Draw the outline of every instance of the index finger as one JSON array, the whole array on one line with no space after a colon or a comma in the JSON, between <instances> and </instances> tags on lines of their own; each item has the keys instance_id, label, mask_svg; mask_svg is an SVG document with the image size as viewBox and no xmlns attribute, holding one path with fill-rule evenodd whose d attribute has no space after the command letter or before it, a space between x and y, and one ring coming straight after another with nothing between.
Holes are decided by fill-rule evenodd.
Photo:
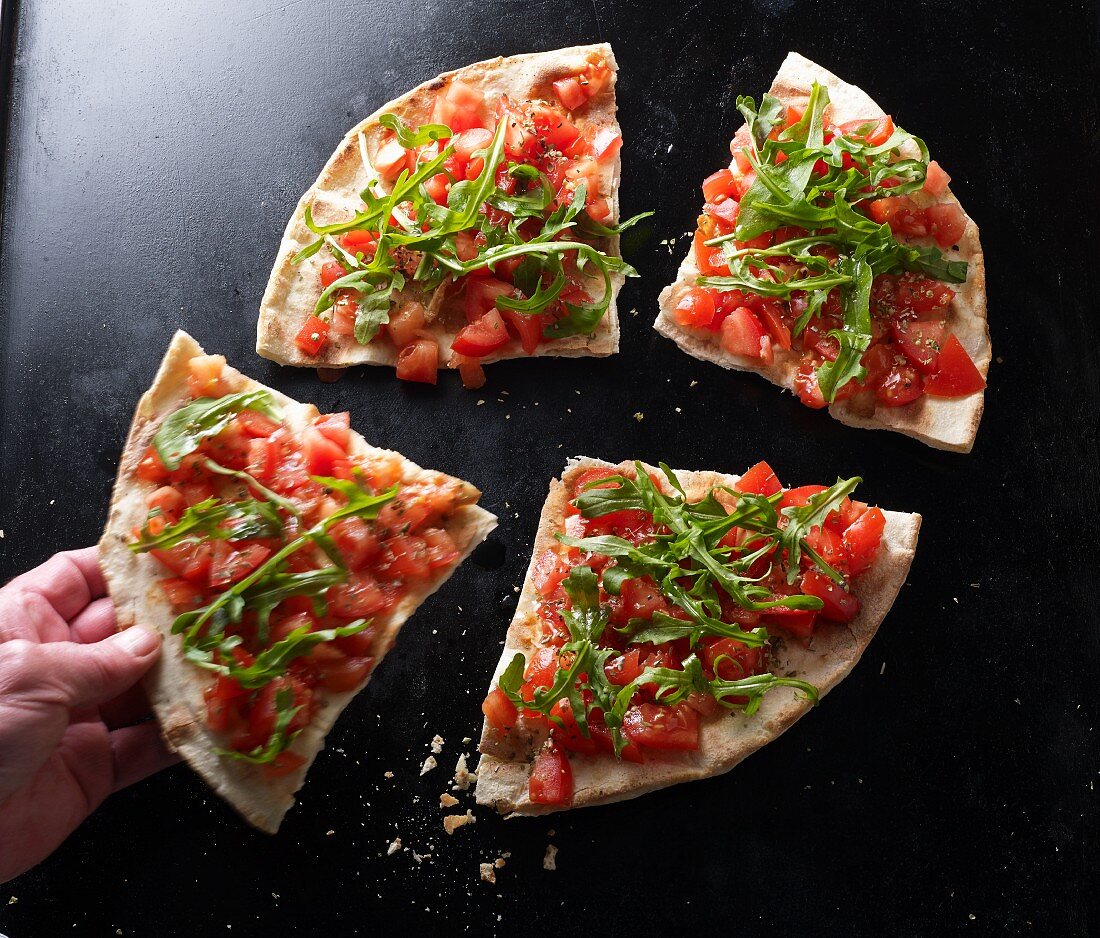
<instances>
[{"instance_id":1,"label":"index finger","mask_svg":"<svg viewBox=\"0 0 1100 938\"><path fill-rule=\"evenodd\" d=\"M47 600L60 616L68 620L83 609L93 599L105 594L106 586L99 564L98 547L92 547L57 553L39 566L13 579L2 589L36 593Z\"/></svg>"}]
</instances>

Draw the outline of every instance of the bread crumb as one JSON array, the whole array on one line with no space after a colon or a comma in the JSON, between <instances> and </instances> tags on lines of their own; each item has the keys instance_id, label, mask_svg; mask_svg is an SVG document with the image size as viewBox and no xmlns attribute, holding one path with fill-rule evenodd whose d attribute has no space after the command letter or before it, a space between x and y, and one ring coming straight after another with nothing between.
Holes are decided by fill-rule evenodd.
<instances>
[{"instance_id":1,"label":"bread crumb","mask_svg":"<svg viewBox=\"0 0 1100 938\"><path fill-rule=\"evenodd\" d=\"M448 815L444 817L443 822L444 829L448 835L453 835L454 831L461 827L476 823L476 819L471 810L468 809L465 815Z\"/></svg>"},{"instance_id":2,"label":"bread crumb","mask_svg":"<svg viewBox=\"0 0 1100 938\"><path fill-rule=\"evenodd\" d=\"M389 779L395 778L394 777L394 773L391 771L388 771L384 772L384 778Z\"/></svg>"},{"instance_id":3,"label":"bread crumb","mask_svg":"<svg viewBox=\"0 0 1100 938\"><path fill-rule=\"evenodd\" d=\"M442 737L437 734L433 737L430 746L432 753L437 754L442 752L445 741Z\"/></svg>"},{"instance_id":4,"label":"bread crumb","mask_svg":"<svg viewBox=\"0 0 1100 938\"><path fill-rule=\"evenodd\" d=\"M440 807L443 808L453 807L459 803L458 799L447 793L440 794Z\"/></svg>"},{"instance_id":5,"label":"bread crumb","mask_svg":"<svg viewBox=\"0 0 1100 938\"><path fill-rule=\"evenodd\" d=\"M493 864L496 869L504 868L505 864L505 859L502 857L498 857Z\"/></svg>"},{"instance_id":6,"label":"bread crumb","mask_svg":"<svg viewBox=\"0 0 1100 938\"><path fill-rule=\"evenodd\" d=\"M424 761L421 768L420 775L422 776L426 774L437 767L437 762L433 756L429 755Z\"/></svg>"},{"instance_id":7,"label":"bread crumb","mask_svg":"<svg viewBox=\"0 0 1100 938\"><path fill-rule=\"evenodd\" d=\"M467 791L473 781L475 783L477 778L476 774L468 771L466 759L466 754L462 752L457 762L454 776L455 790Z\"/></svg>"},{"instance_id":8,"label":"bread crumb","mask_svg":"<svg viewBox=\"0 0 1100 938\"><path fill-rule=\"evenodd\" d=\"M493 864L489 863L480 863L479 868L479 875L481 881L493 884L496 884L496 876Z\"/></svg>"},{"instance_id":9,"label":"bread crumb","mask_svg":"<svg viewBox=\"0 0 1100 938\"><path fill-rule=\"evenodd\" d=\"M402 848L402 842L400 837L396 837L388 846L387 851L387 856L392 856Z\"/></svg>"},{"instance_id":10,"label":"bread crumb","mask_svg":"<svg viewBox=\"0 0 1100 938\"><path fill-rule=\"evenodd\" d=\"M633 415L633 417L637 422L641 422L644 418L644 414L642 412L638 412Z\"/></svg>"},{"instance_id":11,"label":"bread crumb","mask_svg":"<svg viewBox=\"0 0 1100 938\"><path fill-rule=\"evenodd\" d=\"M543 869L550 871L556 871L556 857L558 850L556 846L548 843L543 861Z\"/></svg>"}]
</instances>

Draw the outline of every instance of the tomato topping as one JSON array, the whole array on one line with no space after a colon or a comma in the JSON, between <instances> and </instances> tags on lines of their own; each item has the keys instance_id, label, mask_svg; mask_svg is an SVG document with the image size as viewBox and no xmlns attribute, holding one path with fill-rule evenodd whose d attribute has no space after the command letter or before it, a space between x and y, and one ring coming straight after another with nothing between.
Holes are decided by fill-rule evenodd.
<instances>
[{"instance_id":1,"label":"tomato topping","mask_svg":"<svg viewBox=\"0 0 1100 938\"><path fill-rule=\"evenodd\" d=\"M502 347L509 341L508 332L498 311L491 309L479 319L463 328L457 335L451 346L454 351L462 355L477 358L483 357Z\"/></svg>"},{"instance_id":2,"label":"tomato topping","mask_svg":"<svg viewBox=\"0 0 1100 938\"><path fill-rule=\"evenodd\" d=\"M860 607L859 600L829 578L815 569L810 569L803 574L801 584L802 593L820 598L824 604L819 614L824 618L841 623L849 622L856 616Z\"/></svg>"},{"instance_id":3,"label":"tomato topping","mask_svg":"<svg viewBox=\"0 0 1100 938\"><path fill-rule=\"evenodd\" d=\"M841 124L836 128L843 136L863 139L869 145L873 147L879 146L886 142L894 132L895 126L892 118L888 115L878 118L853 120Z\"/></svg>"},{"instance_id":4,"label":"tomato topping","mask_svg":"<svg viewBox=\"0 0 1100 938\"><path fill-rule=\"evenodd\" d=\"M394 346L400 350L418 338L426 323L426 312L424 306L416 301L409 301L392 310L386 327L388 335Z\"/></svg>"},{"instance_id":5,"label":"tomato topping","mask_svg":"<svg viewBox=\"0 0 1100 938\"><path fill-rule=\"evenodd\" d=\"M498 687L491 690L482 704L482 711L491 726L498 730L507 731L514 726L518 717L518 712L514 704L504 691Z\"/></svg>"},{"instance_id":6,"label":"tomato topping","mask_svg":"<svg viewBox=\"0 0 1100 938\"><path fill-rule=\"evenodd\" d=\"M851 575L857 575L871 565L878 549L885 527L885 516L878 507L868 509L843 532L843 546L848 555L848 568Z\"/></svg>"},{"instance_id":7,"label":"tomato topping","mask_svg":"<svg viewBox=\"0 0 1100 938\"><path fill-rule=\"evenodd\" d=\"M941 248L949 248L959 243L966 229L966 218L959 204L954 202L931 205L924 211L927 219L928 232L937 242Z\"/></svg>"},{"instance_id":8,"label":"tomato topping","mask_svg":"<svg viewBox=\"0 0 1100 938\"><path fill-rule=\"evenodd\" d=\"M938 397L962 397L982 390L987 386L984 378L957 337L952 333L945 341L937 363L937 371L926 380L925 393Z\"/></svg>"},{"instance_id":9,"label":"tomato topping","mask_svg":"<svg viewBox=\"0 0 1100 938\"><path fill-rule=\"evenodd\" d=\"M694 287L687 290L678 302L672 315L680 325L696 328L709 328L715 316L715 304L712 294L706 289Z\"/></svg>"},{"instance_id":10,"label":"tomato topping","mask_svg":"<svg viewBox=\"0 0 1100 938\"><path fill-rule=\"evenodd\" d=\"M923 185L924 191L935 197L940 197L945 193L952 178L940 166L937 161L933 160L927 165L925 181Z\"/></svg>"},{"instance_id":11,"label":"tomato topping","mask_svg":"<svg viewBox=\"0 0 1100 938\"><path fill-rule=\"evenodd\" d=\"M782 490L781 484L768 462L760 461L744 473L733 487L739 492L756 494L764 496L771 496Z\"/></svg>"},{"instance_id":12,"label":"tomato topping","mask_svg":"<svg viewBox=\"0 0 1100 938\"><path fill-rule=\"evenodd\" d=\"M404 346L398 354L397 375L398 379L436 385L439 365L439 347L435 340L426 338L415 340Z\"/></svg>"},{"instance_id":13,"label":"tomato topping","mask_svg":"<svg viewBox=\"0 0 1100 938\"><path fill-rule=\"evenodd\" d=\"M565 806L572 804L573 792L573 774L568 758L553 745L547 745L539 753L534 762L529 782L529 797L532 803Z\"/></svg>"},{"instance_id":14,"label":"tomato topping","mask_svg":"<svg viewBox=\"0 0 1100 938\"><path fill-rule=\"evenodd\" d=\"M503 309L500 313L510 332L516 335L524 351L528 354L534 354L541 340L545 321L541 315L534 315L508 309Z\"/></svg>"},{"instance_id":15,"label":"tomato topping","mask_svg":"<svg viewBox=\"0 0 1100 938\"><path fill-rule=\"evenodd\" d=\"M389 136L383 143L371 161L375 169L383 179L392 180L408 165L409 153L393 136Z\"/></svg>"},{"instance_id":16,"label":"tomato topping","mask_svg":"<svg viewBox=\"0 0 1100 938\"><path fill-rule=\"evenodd\" d=\"M915 321L901 319L893 321L892 330L895 341L911 364L920 372L927 374L935 371L944 339L947 324L942 320L919 320Z\"/></svg>"},{"instance_id":17,"label":"tomato topping","mask_svg":"<svg viewBox=\"0 0 1100 938\"><path fill-rule=\"evenodd\" d=\"M557 589L562 580L568 575L570 569L559 553L548 547L539 557L534 566L532 582L537 592L544 597L550 597Z\"/></svg>"},{"instance_id":18,"label":"tomato topping","mask_svg":"<svg viewBox=\"0 0 1100 938\"><path fill-rule=\"evenodd\" d=\"M217 589L222 589L245 578L263 563L272 554L270 549L258 544L249 544L236 547L229 541L219 540L213 542L213 552L209 577L210 587Z\"/></svg>"},{"instance_id":19,"label":"tomato topping","mask_svg":"<svg viewBox=\"0 0 1100 938\"><path fill-rule=\"evenodd\" d=\"M761 358L770 364L772 352L771 342L752 310L743 306L733 310L722 323L720 337L722 348L731 355L752 358Z\"/></svg>"},{"instance_id":20,"label":"tomato topping","mask_svg":"<svg viewBox=\"0 0 1100 938\"><path fill-rule=\"evenodd\" d=\"M337 262L327 262L322 265L320 273L320 280L322 289L326 289L333 283L346 275L347 272L341 264Z\"/></svg>"},{"instance_id":21,"label":"tomato topping","mask_svg":"<svg viewBox=\"0 0 1100 938\"><path fill-rule=\"evenodd\" d=\"M475 389L484 386L486 379L483 367L477 359L471 358L452 352L449 367L458 369L464 387L468 389Z\"/></svg>"},{"instance_id":22,"label":"tomato topping","mask_svg":"<svg viewBox=\"0 0 1100 938\"><path fill-rule=\"evenodd\" d=\"M194 357L188 361L188 389L193 397L219 397L228 392L221 380L226 361L225 357L220 355L203 355Z\"/></svg>"},{"instance_id":23,"label":"tomato topping","mask_svg":"<svg viewBox=\"0 0 1100 938\"><path fill-rule=\"evenodd\" d=\"M552 83L554 93L563 106L568 110L576 110L588 102L588 96L577 77L573 77L557 80Z\"/></svg>"},{"instance_id":24,"label":"tomato topping","mask_svg":"<svg viewBox=\"0 0 1100 938\"><path fill-rule=\"evenodd\" d=\"M312 314L307 319L295 337L295 343L307 356L316 357L327 344L330 325Z\"/></svg>"},{"instance_id":25,"label":"tomato topping","mask_svg":"<svg viewBox=\"0 0 1100 938\"><path fill-rule=\"evenodd\" d=\"M276 755L273 760L263 766L263 774L268 778L279 778L292 774L300 769L306 762L306 758L289 750L284 750Z\"/></svg>"},{"instance_id":26,"label":"tomato topping","mask_svg":"<svg viewBox=\"0 0 1100 938\"><path fill-rule=\"evenodd\" d=\"M622 731L633 741L649 749L687 751L693 751L699 749L699 714L685 704L671 706L643 703L629 709L623 717Z\"/></svg>"}]
</instances>

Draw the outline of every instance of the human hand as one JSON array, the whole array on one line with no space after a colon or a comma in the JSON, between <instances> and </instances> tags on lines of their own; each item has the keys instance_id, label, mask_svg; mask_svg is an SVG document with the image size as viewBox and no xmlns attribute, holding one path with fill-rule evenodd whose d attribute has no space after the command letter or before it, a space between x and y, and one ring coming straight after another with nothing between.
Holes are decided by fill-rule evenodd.
<instances>
[{"instance_id":1,"label":"human hand","mask_svg":"<svg viewBox=\"0 0 1100 938\"><path fill-rule=\"evenodd\" d=\"M137 682L160 654L160 635L136 626L117 633L113 604L107 597L95 547L59 554L0 588L0 883L22 873L44 859L111 794L179 760L162 743L156 722L137 722L149 714L149 705Z\"/></svg>"}]
</instances>

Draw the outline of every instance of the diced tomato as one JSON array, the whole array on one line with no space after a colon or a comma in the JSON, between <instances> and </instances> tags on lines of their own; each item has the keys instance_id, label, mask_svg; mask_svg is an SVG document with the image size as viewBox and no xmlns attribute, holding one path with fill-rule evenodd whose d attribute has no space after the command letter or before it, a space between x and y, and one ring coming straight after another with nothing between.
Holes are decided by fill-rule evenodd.
<instances>
[{"instance_id":1,"label":"diced tomato","mask_svg":"<svg viewBox=\"0 0 1100 938\"><path fill-rule=\"evenodd\" d=\"M895 364L881 382L875 390L876 399L888 406L903 406L917 400L924 392L924 382L921 375L916 368L909 364Z\"/></svg>"},{"instance_id":2,"label":"diced tomato","mask_svg":"<svg viewBox=\"0 0 1100 938\"><path fill-rule=\"evenodd\" d=\"M933 160L927 165L926 176L923 186L924 191L935 197L940 197L945 193L952 178L940 166L937 161Z\"/></svg>"},{"instance_id":3,"label":"diced tomato","mask_svg":"<svg viewBox=\"0 0 1100 938\"><path fill-rule=\"evenodd\" d=\"M606 224L612 215L612 208L610 200L606 198L594 198L590 196L586 205L586 211L590 218L594 221L601 224Z\"/></svg>"},{"instance_id":4,"label":"diced tomato","mask_svg":"<svg viewBox=\"0 0 1100 938\"><path fill-rule=\"evenodd\" d=\"M928 233L933 237L941 248L949 248L958 244L966 230L966 218L959 204L955 202L949 202L930 206L924 210L928 227Z\"/></svg>"},{"instance_id":5,"label":"diced tomato","mask_svg":"<svg viewBox=\"0 0 1100 938\"><path fill-rule=\"evenodd\" d=\"M344 449L314 427L307 427L303 434L303 450L306 460L307 471L312 475L331 476L334 462L346 458L346 453Z\"/></svg>"},{"instance_id":6,"label":"diced tomato","mask_svg":"<svg viewBox=\"0 0 1100 938\"><path fill-rule=\"evenodd\" d=\"M733 638L705 638L702 643L704 663L711 673L724 680L737 680L765 671L766 657L763 647L751 647Z\"/></svg>"},{"instance_id":7,"label":"diced tomato","mask_svg":"<svg viewBox=\"0 0 1100 938\"><path fill-rule=\"evenodd\" d=\"M314 315L310 315L305 322L295 337L295 344L307 355L313 357L317 356L327 343L330 325Z\"/></svg>"},{"instance_id":8,"label":"diced tomato","mask_svg":"<svg viewBox=\"0 0 1100 938\"><path fill-rule=\"evenodd\" d=\"M373 657L352 657L341 655L337 659L326 662L321 672L320 681L321 686L330 691L338 693L345 693L356 689L365 680L373 665Z\"/></svg>"},{"instance_id":9,"label":"diced tomato","mask_svg":"<svg viewBox=\"0 0 1100 938\"><path fill-rule=\"evenodd\" d=\"M332 314L331 333L336 335L353 336L355 331L355 325L358 314L359 306L358 301L351 291L339 291L332 308Z\"/></svg>"},{"instance_id":10,"label":"diced tomato","mask_svg":"<svg viewBox=\"0 0 1100 938\"><path fill-rule=\"evenodd\" d=\"M868 211L871 218L879 224L888 224L895 234L903 234L915 237L925 237L928 233L925 213L907 196L897 196L877 199L869 204Z\"/></svg>"},{"instance_id":11,"label":"diced tomato","mask_svg":"<svg viewBox=\"0 0 1100 938\"><path fill-rule=\"evenodd\" d=\"M548 598L555 592L563 579L568 575L570 568L558 552L548 547L539 557L535 564L533 575L533 584L537 592L543 597Z\"/></svg>"},{"instance_id":12,"label":"diced tomato","mask_svg":"<svg viewBox=\"0 0 1100 938\"><path fill-rule=\"evenodd\" d=\"M227 732L239 717L239 703L247 693L235 679L225 676L219 676L203 691L207 714L207 723L210 729L216 732Z\"/></svg>"},{"instance_id":13,"label":"diced tomato","mask_svg":"<svg viewBox=\"0 0 1100 938\"><path fill-rule=\"evenodd\" d=\"M548 688L553 684L555 676L559 668L558 652L556 648L548 646L539 648L528 661L524 669L525 686L529 688ZM525 699L530 699L529 695L525 694Z\"/></svg>"},{"instance_id":14,"label":"diced tomato","mask_svg":"<svg viewBox=\"0 0 1100 938\"><path fill-rule=\"evenodd\" d=\"M695 260L701 275L705 276L720 275L728 275L729 271L721 247L709 246L704 242L716 236L718 232L706 232L699 228L694 235L693 246Z\"/></svg>"},{"instance_id":15,"label":"diced tomato","mask_svg":"<svg viewBox=\"0 0 1100 938\"><path fill-rule=\"evenodd\" d=\"M392 602L390 596L369 572L351 573L347 582L330 587L326 594L331 614L345 619L368 618L388 608Z\"/></svg>"},{"instance_id":16,"label":"diced tomato","mask_svg":"<svg viewBox=\"0 0 1100 938\"><path fill-rule=\"evenodd\" d=\"M396 535L386 540L383 545L382 554L377 567L388 579L414 580L427 578L431 571L426 542L420 537L413 535Z\"/></svg>"},{"instance_id":17,"label":"diced tomato","mask_svg":"<svg viewBox=\"0 0 1100 938\"><path fill-rule=\"evenodd\" d=\"M944 320L917 320L895 319L892 324L892 332L898 346L912 365L920 372L927 374L935 371L944 339L945 325Z\"/></svg>"},{"instance_id":18,"label":"diced tomato","mask_svg":"<svg viewBox=\"0 0 1100 938\"><path fill-rule=\"evenodd\" d=\"M610 659L605 666L605 675L610 683L619 686L626 686L638 678L644 670L644 666L641 660L641 652L639 648L635 647L616 657Z\"/></svg>"},{"instance_id":19,"label":"diced tomato","mask_svg":"<svg viewBox=\"0 0 1100 938\"><path fill-rule=\"evenodd\" d=\"M532 803L565 806L571 804L573 796L573 774L568 758L554 746L548 745L541 750L535 760L529 782L529 797Z\"/></svg>"},{"instance_id":20,"label":"diced tomato","mask_svg":"<svg viewBox=\"0 0 1100 938\"><path fill-rule=\"evenodd\" d=\"M450 142L455 151L455 155L464 161L469 161L475 152L488 148L492 141L493 135L492 131L479 127L465 130L457 134Z\"/></svg>"},{"instance_id":21,"label":"diced tomato","mask_svg":"<svg viewBox=\"0 0 1100 938\"><path fill-rule=\"evenodd\" d=\"M488 721L489 725L501 731L509 731L515 724L518 716L518 712L514 704L504 691L497 687L490 691L482 704L482 711Z\"/></svg>"},{"instance_id":22,"label":"diced tomato","mask_svg":"<svg viewBox=\"0 0 1100 938\"><path fill-rule=\"evenodd\" d=\"M185 499L178 490L170 486L162 486L149 495L147 499L147 505L150 510L159 510L166 519L172 522L178 519L179 514L187 507Z\"/></svg>"},{"instance_id":23,"label":"diced tomato","mask_svg":"<svg viewBox=\"0 0 1100 938\"><path fill-rule=\"evenodd\" d=\"M731 198L721 196L718 201L705 203L704 212L718 222L718 231L724 234L732 232L736 225L740 209L739 203Z\"/></svg>"},{"instance_id":24,"label":"diced tomato","mask_svg":"<svg viewBox=\"0 0 1100 938\"><path fill-rule=\"evenodd\" d=\"M766 496L771 496L782 490L782 486L775 473L767 462L760 461L744 473L733 487L736 491Z\"/></svg>"},{"instance_id":25,"label":"diced tomato","mask_svg":"<svg viewBox=\"0 0 1100 938\"><path fill-rule=\"evenodd\" d=\"M375 169L383 179L391 180L397 177L401 171L407 167L410 153L397 141L396 137L390 136L381 145L371 161Z\"/></svg>"},{"instance_id":26,"label":"diced tomato","mask_svg":"<svg viewBox=\"0 0 1100 938\"><path fill-rule=\"evenodd\" d=\"M429 528L424 531L422 536L427 546L428 563L432 570L451 566L458 561L460 555L452 537L444 528Z\"/></svg>"},{"instance_id":27,"label":"diced tomato","mask_svg":"<svg viewBox=\"0 0 1100 938\"><path fill-rule=\"evenodd\" d=\"M445 124L456 134L472 128L484 126L479 113L484 100L484 94L477 88L460 80L452 80L442 94L436 97L433 107L432 122Z\"/></svg>"},{"instance_id":28,"label":"diced tomato","mask_svg":"<svg viewBox=\"0 0 1100 938\"><path fill-rule=\"evenodd\" d=\"M485 371L478 360L452 352L449 367L458 369L464 387L468 389L475 389L484 386L486 380Z\"/></svg>"},{"instance_id":29,"label":"diced tomato","mask_svg":"<svg viewBox=\"0 0 1100 938\"><path fill-rule=\"evenodd\" d=\"M799 640L808 641L812 636L819 610L800 610L783 607L775 607L766 611L761 618L761 623L769 628L780 628Z\"/></svg>"},{"instance_id":30,"label":"diced tomato","mask_svg":"<svg viewBox=\"0 0 1100 938\"><path fill-rule=\"evenodd\" d=\"M410 301L391 311L387 327L388 335L396 348L401 349L419 337L421 330L425 327L426 313L424 306L416 301Z\"/></svg>"},{"instance_id":31,"label":"diced tomato","mask_svg":"<svg viewBox=\"0 0 1100 938\"><path fill-rule=\"evenodd\" d=\"M715 202L721 196L737 199L740 192L740 182L729 169L721 169L706 178L702 185L702 191L705 201L709 203Z\"/></svg>"},{"instance_id":32,"label":"diced tomato","mask_svg":"<svg viewBox=\"0 0 1100 938\"><path fill-rule=\"evenodd\" d=\"M599 162L606 162L614 159L621 149L623 141L621 135L609 128L599 128L593 135L589 148L590 154Z\"/></svg>"},{"instance_id":33,"label":"diced tomato","mask_svg":"<svg viewBox=\"0 0 1100 938\"><path fill-rule=\"evenodd\" d=\"M164 550L160 549L149 551L155 558L179 577L197 586L204 587L208 586L213 550L212 542L207 541L194 544L185 542Z\"/></svg>"},{"instance_id":34,"label":"diced tomato","mask_svg":"<svg viewBox=\"0 0 1100 938\"><path fill-rule=\"evenodd\" d=\"M350 412L342 412L320 415L314 419L313 426L322 434L337 445L343 450L347 448L350 438Z\"/></svg>"},{"instance_id":35,"label":"diced tomato","mask_svg":"<svg viewBox=\"0 0 1100 938\"><path fill-rule=\"evenodd\" d=\"M516 335L524 351L528 354L533 354L541 341L544 324L543 315L535 314L528 314L509 309L499 311L510 331Z\"/></svg>"},{"instance_id":36,"label":"diced tomato","mask_svg":"<svg viewBox=\"0 0 1100 938\"><path fill-rule=\"evenodd\" d=\"M243 410L238 415L236 419L242 431L248 436L254 438L267 438L281 426L278 422L255 410Z\"/></svg>"},{"instance_id":37,"label":"diced tomato","mask_svg":"<svg viewBox=\"0 0 1100 938\"><path fill-rule=\"evenodd\" d=\"M250 440L247 461L247 471L261 483L267 483L272 479L278 460L278 446L268 438L257 438Z\"/></svg>"},{"instance_id":38,"label":"diced tomato","mask_svg":"<svg viewBox=\"0 0 1100 938\"><path fill-rule=\"evenodd\" d=\"M871 146L876 147L886 142L894 132L895 126L891 116L885 114L883 117L870 119L857 119L840 124L836 129L845 137L861 139Z\"/></svg>"},{"instance_id":39,"label":"diced tomato","mask_svg":"<svg viewBox=\"0 0 1100 938\"><path fill-rule=\"evenodd\" d=\"M831 579L815 569L809 569L802 575L801 589L804 594L820 598L824 604L820 612L821 617L829 620L842 623L850 622L860 610L860 604L858 598L846 591Z\"/></svg>"},{"instance_id":40,"label":"diced tomato","mask_svg":"<svg viewBox=\"0 0 1100 938\"><path fill-rule=\"evenodd\" d=\"M271 779L284 777L298 771L306 762L305 757L289 750L283 750L274 757L271 762L267 763L263 766L263 773L266 777Z\"/></svg>"},{"instance_id":41,"label":"diced tomato","mask_svg":"<svg viewBox=\"0 0 1100 938\"><path fill-rule=\"evenodd\" d=\"M365 255L373 254L377 247L377 237L375 233L364 229L354 229L342 235L340 239L341 246L352 255L361 253Z\"/></svg>"},{"instance_id":42,"label":"diced tomato","mask_svg":"<svg viewBox=\"0 0 1100 938\"><path fill-rule=\"evenodd\" d=\"M791 331L784 321L781 307L778 303L769 300L762 302L759 306L758 317L765 327L773 343L781 349L788 351L791 347Z\"/></svg>"},{"instance_id":43,"label":"diced tomato","mask_svg":"<svg viewBox=\"0 0 1100 938\"><path fill-rule=\"evenodd\" d=\"M945 340L938 360L936 373L930 376L925 383L924 391L931 396L942 397L961 397L978 392L986 387L985 379L957 337L952 333Z\"/></svg>"},{"instance_id":44,"label":"diced tomato","mask_svg":"<svg viewBox=\"0 0 1100 938\"><path fill-rule=\"evenodd\" d=\"M135 470L135 474L139 479L156 484L161 484L169 479L169 473L156 450L151 446Z\"/></svg>"},{"instance_id":45,"label":"diced tomato","mask_svg":"<svg viewBox=\"0 0 1100 938\"><path fill-rule=\"evenodd\" d=\"M510 296L515 295L515 289L513 285L504 281L490 277L467 281L464 300L467 323L474 323L491 310L496 309L496 298L501 295Z\"/></svg>"},{"instance_id":46,"label":"diced tomato","mask_svg":"<svg viewBox=\"0 0 1100 938\"><path fill-rule=\"evenodd\" d=\"M674 614L674 609L649 576L626 580L622 585L618 603L613 603L612 620L623 624L633 618L650 619L656 611L669 615Z\"/></svg>"},{"instance_id":47,"label":"diced tomato","mask_svg":"<svg viewBox=\"0 0 1100 938\"><path fill-rule=\"evenodd\" d=\"M402 380L432 384L436 384L439 364L439 348L436 340L425 338L415 340L404 346L399 352L396 370L397 377Z\"/></svg>"},{"instance_id":48,"label":"diced tomato","mask_svg":"<svg viewBox=\"0 0 1100 938\"><path fill-rule=\"evenodd\" d=\"M330 533L348 568L352 570L361 570L376 557L381 547L378 537L369 524L360 518L348 517L331 526Z\"/></svg>"},{"instance_id":49,"label":"diced tomato","mask_svg":"<svg viewBox=\"0 0 1100 938\"><path fill-rule=\"evenodd\" d=\"M709 328L715 316L715 305L713 295L708 289L694 287L687 290L677 303L673 313L675 320L681 325L696 328Z\"/></svg>"},{"instance_id":50,"label":"diced tomato","mask_svg":"<svg viewBox=\"0 0 1100 938\"><path fill-rule=\"evenodd\" d=\"M579 752L589 754L595 754L600 752L602 748L600 741L592 734L590 723L587 735L582 731L574 716L571 705L569 700L563 698L555 703L550 712L551 718L556 718L561 721L561 725L553 725L552 732L554 743L570 752Z\"/></svg>"},{"instance_id":51,"label":"diced tomato","mask_svg":"<svg viewBox=\"0 0 1100 938\"><path fill-rule=\"evenodd\" d=\"M770 363L772 352L771 341L753 311L746 307L738 307L729 314L722 323L720 337L722 348L731 355L752 358L758 358Z\"/></svg>"},{"instance_id":52,"label":"diced tomato","mask_svg":"<svg viewBox=\"0 0 1100 938\"><path fill-rule=\"evenodd\" d=\"M493 309L487 312L479 319L463 328L457 335L451 346L454 351L462 355L477 358L483 357L500 348L508 342L509 336L502 318L497 310Z\"/></svg>"},{"instance_id":53,"label":"diced tomato","mask_svg":"<svg viewBox=\"0 0 1100 938\"><path fill-rule=\"evenodd\" d=\"M809 504L812 497L826 490L826 486L813 484L789 489L784 493L777 506L780 510L790 507L803 507Z\"/></svg>"},{"instance_id":54,"label":"diced tomato","mask_svg":"<svg viewBox=\"0 0 1100 938\"><path fill-rule=\"evenodd\" d=\"M648 703L642 703L629 709L623 717L622 731L633 741L649 749L691 751L697 750L699 746L699 715L695 710L685 704L670 706Z\"/></svg>"},{"instance_id":55,"label":"diced tomato","mask_svg":"<svg viewBox=\"0 0 1100 938\"><path fill-rule=\"evenodd\" d=\"M878 549L885 526L885 516L879 508L874 507L867 510L848 527L842 535L844 547L849 556L849 571L852 576L857 575L871 565Z\"/></svg>"},{"instance_id":56,"label":"diced tomato","mask_svg":"<svg viewBox=\"0 0 1100 938\"><path fill-rule=\"evenodd\" d=\"M848 558L840 535L827 523L825 527L817 527L808 532L805 538L806 544L813 550L830 566L842 572L846 572ZM808 555L803 554L802 562L805 567L813 562ZM839 516L839 512L830 512L830 518L835 518Z\"/></svg>"},{"instance_id":57,"label":"diced tomato","mask_svg":"<svg viewBox=\"0 0 1100 938\"><path fill-rule=\"evenodd\" d=\"M226 540L216 540L213 545L213 555L211 564L209 581L212 588L224 588L247 577L271 555L271 549L258 544L250 544L235 546Z\"/></svg>"},{"instance_id":58,"label":"diced tomato","mask_svg":"<svg viewBox=\"0 0 1100 938\"><path fill-rule=\"evenodd\" d=\"M189 390L193 397L219 397L227 393L227 389L222 385L221 378L226 362L225 356L219 355L201 355L190 359L188 363L188 384Z\"/></svg>"},{"instance_id":59,"label":"diced tomato","mask_svg":"<svg viewBox=\"0 0 1100 938\"><path fill-rule=\"evenodd\" d=\"M346 275L346 271L340 263L333 261L323 263L320 273L320 280L322 289L326 289L333 283Z\"/></svg>"},{"instance_id":60,"label":"diced tomato","mask_svg":"<svg viewBox=\"0 0 1100 938\"><path fill-rule=\"evenodd\" d=\"M578 109L588 102L588 96L576 76L563 79L552 82L553 90L558 99L565 108L570 111Z\"/></svg>"},{"instance_id":61,"label":"diced tomato","mask_svg":"<svg viewBox=\"0 0 1100 938\"><path fill-rule=\"evenodd\" d=\"M179 611L192 610L202 605L204 601L203 592L194 584L183 578L171 578L159 581L159 585L171 605Z\"/></svg>"}]
</instances>

